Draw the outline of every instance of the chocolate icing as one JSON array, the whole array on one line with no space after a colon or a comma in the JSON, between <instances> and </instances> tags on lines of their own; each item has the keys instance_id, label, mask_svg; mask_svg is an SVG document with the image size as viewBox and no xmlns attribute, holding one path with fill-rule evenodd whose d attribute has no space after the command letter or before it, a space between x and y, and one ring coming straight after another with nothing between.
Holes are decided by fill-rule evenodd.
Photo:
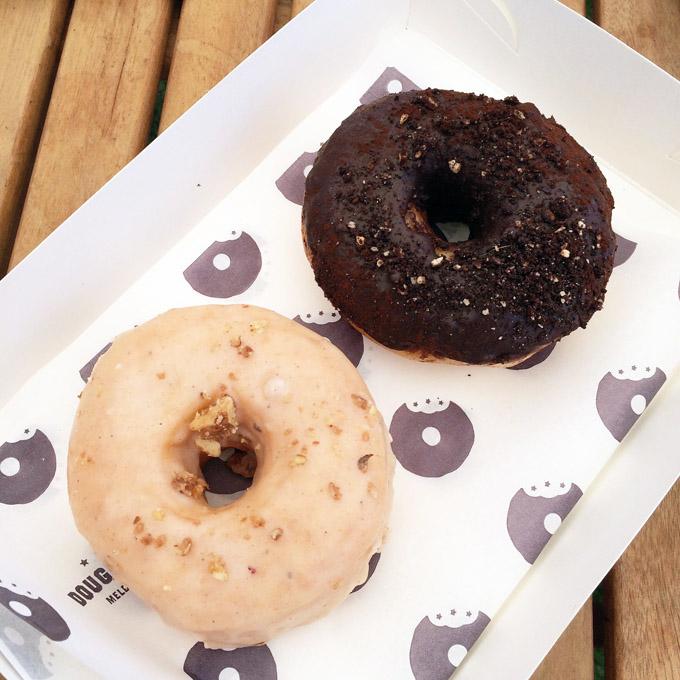
<instances>
[{"instance_id":1,"label":"chocolate icing","mask_svg":"<svg viewBox=\"0 0 680 680\"><path fill-rule=\"evenodd\" d=\"M422 360L456 361L473 364L507 363L515 361L585 325L602 304L616 246L610 223L614 201L594 160L554 119L546 119L534 105L509 97L501 101L482 96L433 89L389 95L357 109L339 127L321 149L307 178L302 225L308 255L318 282L334 306L357 328L384 346ZM470 225L470 240L450 244L433 223L461 221Z\"/></svg>"}]
</instances>

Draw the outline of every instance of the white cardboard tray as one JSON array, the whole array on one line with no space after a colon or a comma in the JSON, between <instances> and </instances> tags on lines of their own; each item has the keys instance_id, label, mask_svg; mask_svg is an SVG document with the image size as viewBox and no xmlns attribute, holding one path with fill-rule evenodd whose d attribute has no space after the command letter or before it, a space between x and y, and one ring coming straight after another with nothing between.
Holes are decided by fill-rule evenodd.
<instances>
[{"instance_id":1,"label":"white cardboard tray","mask_svg":"<svg viewBox=\"0 0 680 680\"><path fill-rule=\"evenodd\" d=\"M318 0L223 81L91 199L0 283L0 314L13 321L4 329L0 359L0 405L9 402L21 385L76 338L249 175L274 148L323 103L381 53L394 57L394 45L422 42L424 52L444 51L460 67L453 81L492 95L515 94L553 115L606 166L630 220L636 217L635 191L655 205L654 229L661 235L677 236L680 174L678 130L673 112L680 109L680 86L675 80L559 3L480 0L344 1ZM496 677L526 679L677 478L680 462L668 433L680 403L680 381L675 370L641 420L619 446L522 581L498 612L456 672L456 680ZM426 56L421 63L411 54L412 69L427 68ZM259 131L256 135L241 135L244 129Z\"/></svg>"}]
</instances>

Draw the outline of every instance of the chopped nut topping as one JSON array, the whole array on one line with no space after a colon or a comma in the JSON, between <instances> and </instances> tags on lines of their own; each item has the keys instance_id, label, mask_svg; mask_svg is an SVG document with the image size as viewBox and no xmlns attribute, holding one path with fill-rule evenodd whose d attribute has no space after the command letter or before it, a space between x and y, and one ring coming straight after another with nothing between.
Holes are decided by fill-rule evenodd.
<instances>
[{"instance_id":1,"label":"chopped nut topping","mask_svg":"<svg viewBox=\"0 0 680 680\"><path fill-rule=\"evenodd\" d=\"M404 113L400 116L399 124L401 125L407 121L409 117L408 114Z\"/></svg>"},{"instance_id":2,"label":"chopped nut topping","mask_svg":"<svg viewBox=\"0 0 680 680\"><path fill-rule=\"evenodd\" d=\"M241 344L241 337L239 336L232 336L230 340L230 345L233 347L239 347Z\"/></svg>"},{"instance_id":3,"label":"chopped nut topping","mask_svg":"<svg viewBox=\"0 0 680 680\"><path fill-rule=\"evenodd\" d=\"M361 396L356 394L352 394L351 397L354 403L362 409L366 410L369 404L368 400Z\"/></svg>"},{"instance_id":4,"label":"chopped nut topping","mask_svg":"<svg viewBox=\"0 0 680 680\"><path fill-rule=\"evenodd\" d=\"M156 548L159 548L163 546L166 542L167 538L165 534L160 534L156 539L154 544Z\"/></svg>"},{"instance_id":5,"label":"chopped nut topping","mask_svg":"<svg viewBox=\"0 0 680 680\"><path fill-rule=\"evenodd\" d=\"M268 323L266 320L259 320L250 324L250 331L257 334L261 334Z\"/></svg>"},{"instance_id":6,"label":"chopped nut topping","mask_svg":"<svg viewBox=\"0 0 680 680\"><path fill-rule=\"evenodd\" d=\"M264 526L265 525L265 521L262 517L254 515L250 517L251 524L256 528L259 528Z\"/></svg>"},{"instance_id":7,"label":"chopped nut topping","mask_svg":"<svg viewBox=\"0 0 680 680\"><path fill-rule=\"evenodd\" d=\"M441 265L444 260L444 256L440 256L438 257L433 259L430 263L432 267L437 267Z\"/></svg>"},{"instance_id":8,"label":"chopped nut topping","mask_svg":"<svg viewBox=\"0 0 680 680\"><path fill-rule=\"evenodd\" d=\"M365 473L367 469L369 459L374 455L372 454L366 454L358 459L357 464L358 468L361 472Z\"/></svg>"},{"instance_id":9,"label":"chopped nut topping","mask_svg":"<svg viewBox=\"0 0 680 680\"><path fill-rule=\"evenodd\" d=\"M186 471L175 473L171 483L172 489L187 496L198 498L202 496L205 490L210 488L204 479L200 479L191 473Z\"/></svg>"},{"instance_id":10,"label":"chopped nut topping","mask_svg":"<svg viewBox=\"0 0 680 680\"><path fill-rule=\"evenodd\" d=\"M355 240L358 245L363 246L365 242L365 240L364 236L358 235Z\"/></svg>"},{"instance_id":11,"label":"chopped nut topping","mask_svg":"<svg viewBox=\"0 0 680 680\"><path fill-rule=\"evenodd\" d=\"M294 456L290 463L291 466L294 467L298 466L303 465L307 462L307 458L306 455L302 454L296 454L298 455Z\"/></svg>"},{"instance_id":12,"label":"chopped nut topping","mask_svg":"<svg viewBox=\"0 0 680 680\"><path fill-rule=\"evenodd\" d=\"M524 120L526 117L524 113L520 110L519 109L515 109L513 112L514 115L521 120Z\"/></svg>"},{"instance_id":13,"label":"chopped nut topping","mask_svg":"<svg viewBox=\"0 0 680 680\"><path fill-rule=\"evenodd\" d=\"M420 274L417 278L416 276L416 284L421 285L425 283L426 281L426 277L421 275Z\"/></svg>"},{"instance_id":14,"label":"chopped nut topping","mask_svg":"<svg viewBox=\"0 0 680 680\"><path fill-rule=\"evenodd\" d=\"M211 576L217 580L226 582L229 578L229 572L228 572L224 561L222 557L217 555L212 555L209 569Z\"/></svg>"},{"instance_id":15,"label":"chopped nut topping","mask_svg":"<svg viewBox=\"0 0 680 680\"><path fill-rule=\"evenodd\" d=\"M489 311L488 308L485 308L481 313L486 316L487 315L489 315Z\"/></svg>"},{"instance_id":16,"label":"chopped nut topping","mask_svg":"<svg viewBox=\"0 0 680 680\"><path fill-rule=\"evenodd\" d=\"M350 221L347 223L347 227L351 229L355 229L356 227L356 225L354 221Z\"/></svg>"},{"instance_id":17,"label":"chopped nut topping","mask_svg":"<svg viewBox=\"0 0 680 680\"><path fill-rule=\"evenodd\" d=\"M164 511L160 508L156 508L152 513L153 517L157 520L161 520L163 519L165 515Z\"/></svg>"},{"instance_id":18,"label":"chopped nut topping","mask_svg":"<svg viewBox=\"0 0 680 680\"><path fill-rule=\"evenodd\" d=\"M239 451L237 450L227 458L226 465L235 473L247 478L252 478L257 467L257 460L255 454L250 451Z\"/></svg>"},{"instance_id":19,"label":"chopped nut topping","mask_svg":"<svg viewBox=\"0 0 680 680\"><path fill-rule=\"evenodd\" d=\"M385 261L379 258L376 262L376 266L378 267L382 267Z\"/></svg>"},{"instance_id":20,"label":"chopped nut topping","mask_svg":"<svg viewBox=\"0 0 680 680\"><path fill-rule=\"evenodd\" d=\"M379 415L376 407L375 404L371 404L369 408L369 414L375 417L376 417Z\"/></svg>"},{"instance_id":21,"label":"chopped nut topping","mask_svg":"<svg viewBox=\"0 0 680 680\"><path fill-rule=\"evenodd\" d=\"M462 168L462 164L458 161L454 159L448 161L448 164L450 169L454 174L458 174Z\"/></svg>"},{"instance_id":22,"label":"chopped nut topping","mask_svg":"<svg viewBox=\"0 0 680 680\"><path fill-rule=\"evenodd\" d=\"M568 250L569 249L563 248L560 253L561 256L567 258L571 257L570 256L570 251Z\"/></svg>"},{"instance_id":23,"label":"chopped nut topping","mask_svg":"<svg viewBox=\"0 0 680 680\"><path fill-rule=\"evenodd\" d=\"M283 530L280 528L276 528L271 532L270 536L274 541L278 541L283 534Z\"/></svg>"},{"instance_id":24,"label":"chopped nut topping","mask_svg":"<svg viewBox=\"0 0 680 680\"><path fill-rule=\"evenodd\" d=\"M422 151L420 150L418 150L414 155L416 159L420 158L422 155Z\"/></svg>"},{"instance_id":25,"label":"chopped nut topping","mask_svg":"<svg viewBox=\"0 0 680 680\"><path fill-rule=\"evenodd\" d=\"M202 439L196 439L196 444L199 450L206 454L210 457L219 457L221 454L221 448L220 443L214 440Z\"/></svg>"},{"instance_id":26,"label":"chopped nut topping","mask_svg":"<svg viewBox=\"0 0 680 680\"><path fill-rule=\"evenodd\" d=\"M466 298L464 300L463 298L463 303L465 306L469 306L470 304L470 300Z\"/></svg>"},{"instance_id":27,"label":"chopped nut topping","mask_svg":"<svg viewBox=\"0 0 680 680\"><path fill-rule=\"evenodd\" d=\"M332 499L336 501L340 500L342 498L342 494L338 486L331 482L328 486L328 489Z\"/></svg>"},{"instance_id":28,"label":"chopped nut topping","mask_svg":"<svg viewBox=\"0 0 680 680\"><path fill-rule=\"evenodd\" d=\"M371 482L369 482L367 488L369 495L375 499L379 498L378 497L378 491L375 485Z\"/></svg>"},{"instance_id":29,"label":"chopped nut topping","mask_svg":"<svg viewBox=\"0 0 680 680\"><path fill-rule=\"evenodd\" d=\"M190 538L186 537L178 544L174 546L177 550L181 556L185 556L191 551L192 545L192 541Z\"/></svg>"},{"instance_id":30,"label":"chopped nut topping","mask_svg":"<svg viewBox=\"0 0 680 680\"><path fill-rule=\"evenodd\" d=\"M189 426L192 431L205 431L203 438L209 438L204 436L209 433L210 438L217 438L224 434L234 433L238 425L234 401L231 396L226 395L221 397L213 404L197 412ZM218 432L214 432L217 428Z\"/></svg>"}]
</instances>

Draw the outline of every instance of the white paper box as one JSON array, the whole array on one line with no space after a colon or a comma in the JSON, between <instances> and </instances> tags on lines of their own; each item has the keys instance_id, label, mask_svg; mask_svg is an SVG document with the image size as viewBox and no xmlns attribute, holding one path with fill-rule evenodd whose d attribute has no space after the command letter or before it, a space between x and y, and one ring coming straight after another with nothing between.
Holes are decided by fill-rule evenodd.
<instances>
[{"instance_id":1,"label":"white paper box","mask_svg":"<svg viewBox=\"0 0 680 680\"><path fill-rule=\"evenodd\" d=\"M225 224L252 234L265 259L291 242L291 262L268 261L268 278L227 301L262 303L292 317L301 310L323 309L324 302L294 236L299 232L299 207L276 194L273 182L301 153L314 151L387 67L394 67L421 87L438 86L502 96L512 93L556 117L601 162L617 202L613 227L639 246L631 260L615 270L605 306L588 327L561 342L555 353L563 357L526 371L427 366L400 359L366 342L361 369L388 423L403 397L384 376L398 375L419 400L452 393L475 424L475 453L440 486L398 469L393 535L369 588L327 618L270 643L281 677L334 677L414 677L409 655L420 618L433 620L443 606L441 595L449 568L451 594L469 593L470 601L450 604L452 628L465 624L465 608L490 611L492 621L456 673L456 679L527 677L677 478L680 462L669 432L680 403L676 349L680 335L678 307L680 200L680 142L677 123L680 83L559 3L480 0L345 1L318 0L233 72L81 208L0 283L0 311L6 321L0 354L0 442L17 442L16 419L35 404L36 384L62 385L63 412L72 415L79 379L62 384L64 366L81 366L116 333L172 305L209 303L171 272L190 264L212 242L226 237ZM60 586L52 591L40 563L23 564L36 548L24 545L0 561L0 585L18 572L68 619L74 632L63 645L101 673L121 676L120 644L129 645L139 673L182 672L164 657L162 649L185 645L187 636L171 631L144 651L136 637L162 624L129 594L114 606L138 622L138 629L84 618ZM487 521L499 528L508 511L508 492L552 475L588 490L530 569L501 530L482 533ZM620 446L596 415L595 397L604 373L647 358L646 349L667 378L654 402ZM562 406L581 414L581 395L564 387L568 382L592 400L592 414L550 440L542 430L532 448L526 423L536 416L521 409L500 415L511 394L525 408L566 394ZM56 566L79 581L73 553L83 547L64 503L44 546ZM362 602L389 610L391 619L408 621L391 632L389 651L362 648ZM2 506L0 537L6 546L40 528L39 504ZM454 513L451 523L466 551L441 541L437 532L418 531L429 515L444 511ZM56 483L63 495L65 448L71 419L60 416L53 428L58 443ZM408 582L397 570L407 556L419 577ZM287 266L293 270L293 297L275 283L287 278ZM660 317L660 341L640 343ZM478 512L480 493L504 500ZM294 658L301 646L314 647L300 667ZM259 203L252 193L264 185L272 192ZM495 430L479 427L483 418L493 418ZM613 342L622 326L631 337ZM541 465L541 450L551 455L550 464ZM628 320L627 303L640 312ZM496 560L504 565L502 578L494 570ZM462 509L475 508L468 523ZM337 669L326 666L338 654Z\"/></svg>"}]
</instances>

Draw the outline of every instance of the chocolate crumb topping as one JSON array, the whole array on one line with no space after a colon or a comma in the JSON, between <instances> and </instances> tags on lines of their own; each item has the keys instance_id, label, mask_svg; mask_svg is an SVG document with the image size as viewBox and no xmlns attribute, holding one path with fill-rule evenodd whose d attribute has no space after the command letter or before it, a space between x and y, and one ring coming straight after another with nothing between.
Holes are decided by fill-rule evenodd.
<instances>
[{"instance_id":1,"label":"chocolate crumb topping","mask_svg":"<svg viewBox=\"0 0 680 680\"><path fill-rule=\"evenodd\" d=\"M307 178L303 220L307 252L318 283L339 312L370 337L389 348L418 355L422 360L451 360L474 364L510 363L586 324L602 305L616 247L610 223L614 201L593 158L555 120L546 118L532 105L512 97L500 100L435 89L394 94L358 108L324 144ZM471 231L467 241L449 242L438 224L465 223Z\"/></svg>"}]
</instances>

